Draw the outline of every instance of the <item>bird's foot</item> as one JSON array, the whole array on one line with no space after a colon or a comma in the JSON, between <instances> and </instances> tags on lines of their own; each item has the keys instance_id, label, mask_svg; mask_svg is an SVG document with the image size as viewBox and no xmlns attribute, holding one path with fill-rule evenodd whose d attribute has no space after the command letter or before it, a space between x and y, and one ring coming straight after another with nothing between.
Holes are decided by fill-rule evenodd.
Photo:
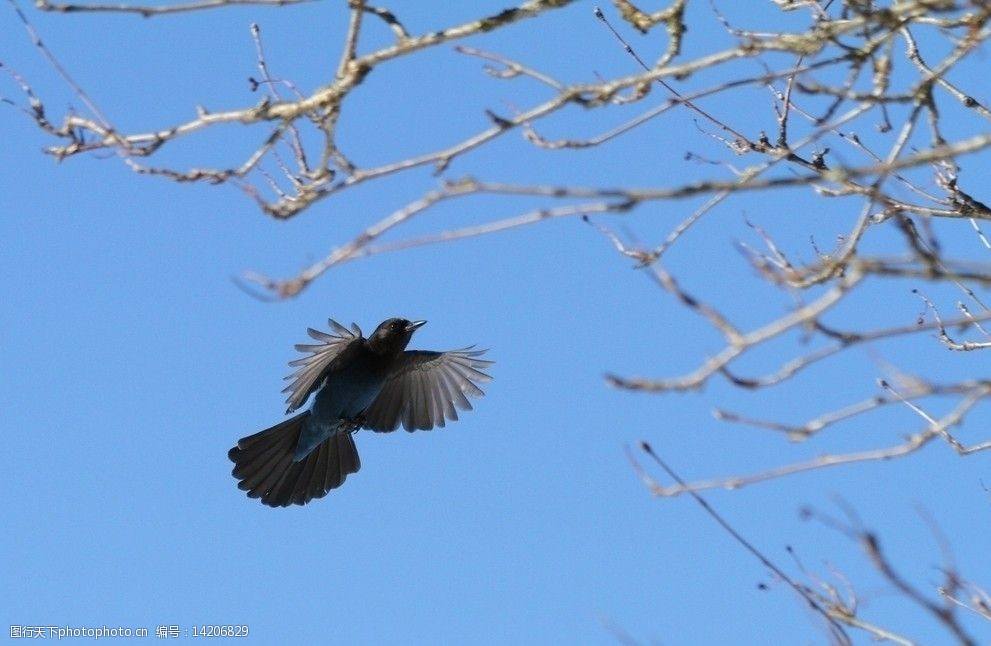
<instances>
[{"instance_id":1,"label":"bird's foot","mask_svg":"<svg viewBox=\"0 0 991 646\"><path fill-rule=\"evenodd\" d=\"M361 429L366 423L366 419L363 415L359 415L346 421L345 428L348 432L354 433Z\"/></svg>"}]
</instances>

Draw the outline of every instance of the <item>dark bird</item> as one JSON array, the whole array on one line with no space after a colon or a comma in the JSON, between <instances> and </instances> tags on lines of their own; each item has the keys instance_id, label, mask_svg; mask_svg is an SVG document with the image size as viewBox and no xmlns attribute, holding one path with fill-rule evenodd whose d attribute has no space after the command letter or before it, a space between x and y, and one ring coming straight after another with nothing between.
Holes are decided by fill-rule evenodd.
<instances>
[{"instance_id":1,"label":"dark bird","mask_svg":"<svg viewBox=\"0 0 991 646\"><path fill-rule=\"evenodd\" d=\"M310 409L239 441L227 454L235 464L232 473L248 496L272 507L304 504L340 486L349 474L357 472L361 465L351 433L363 428L389 433L402 425L407 431L428 430L458 418L457 408L469 411L472 407L466 396L481 397L484 393L476 384L492 380L483 370L494 362L477 358L486 350L463 349L444 352L405 350L414 332L427 322L392 318L381 323L367 340L355 323L350 330L330 319L331 334L309 328L308 335L320 343L295 345L295 349L310 355L289 362L297 371L285 378L293 381L282 391L288 393L288 415L302 406L314 395Z\"/></svg>"}]
</instances>

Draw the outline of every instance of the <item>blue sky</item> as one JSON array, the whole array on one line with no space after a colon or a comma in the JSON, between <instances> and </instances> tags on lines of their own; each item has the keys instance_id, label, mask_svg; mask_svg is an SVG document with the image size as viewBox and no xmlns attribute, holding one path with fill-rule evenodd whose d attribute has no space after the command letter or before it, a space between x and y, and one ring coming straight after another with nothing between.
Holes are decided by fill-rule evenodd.
<instances>
[{"instance_id":1,"label":"blue sky","mask_svg":"<svg viewBox=\"0 0 991 646\"><path fill-rule=\"evenodd\" d=\"M619 632L651 644L829 643L820 619L686 498L654 500L639 481L623 450L646 440L688 480L747 473L832 452L887 446L920 429L920 419L899 406L804 443L712 419L713 406L797 423L873 394L886 365L948 379L979 375L982 356L949 355L929 333L855 350L778 389L744 393L716 380L700 393L656 396L612 390L602 375L683 375L721 347L717 335L630 266L598 231L574 219L365 259L335 268L295 299L274 303L251 298L231 279L247 270L288 277L437 184L419 171L332 197L287 223L269 219L239 190L136 176L110 154L57 162L40 151L52 142L12 106L0 109L0 232L5 302L0 310L0 393L8 475L0 571L10 594L0 613L7 626L156 626L248 625L250 643L613 644ZM411 348L489 347L494 381L462 420L439 431L356 435L363 469L324 499L302 508L268 509L237 490L226 454L233 442L283 418L283 378L307 327L325 328L328 316L369 330L390 315L427 320ZM908 578L932 594L944 559L927 517L946 535L961 573L987 587L990 580L987 454L962 459L935 442L919 455L892 463L845 467L706 496L737 529L794 577L808 584L842 571L858 591L865 616L901 628L922 644L946 635L872 571L855 543L833 528L798 517L806 505L841 518L840 500L858 513ZM248 24L261 25L273 72L307 90L321 85L335 65L346 15L338 2L276 9L244 8L141 20L127 15L42 15L23 5L45 41L121 130L143 130L189 119L198 103L215 110L255 104L246 79L256 73ZM371 74L342 117L340 143L360 165L384 164L487 128L486 107L504 113L546 98L547 90L525 81L498 81L483 74L480 62L443 48ZM770 200L755 196L723 205L672 250L666 263L690 291L726 308L744 328L786 312L790 300L758 282L733 243L759 244L746 219L770 230L797 257L811 258L810 234L827 247L856 217L853 209L795 190ZM673 186L713 168L684 160L687 150L725 159L725 151L695 127L692 115L678 111L588 154L534 151L514 135L454 165L448 175L536 183ZM571 83L633 72L632 62L592 15L592 3L577 6L467 43L515 57ZM9 6L0 11L0 61L25 76L55 116L77 101L32 47ZM515 215L534 202L484 197L443 205L389 239ZM836 321L907 324L924 309L908 280L852 300ZM164 160L186 166L237 164L259 137L232 128L167 152ZM652 203L621 219L598 219L655 245L701 201ZM494 1L446 8L409 1L388 4L417 33L504 8ZM710 106L749 133L774 128L770 97L756 89ZM642 105L607 114L569 110L545 125L547 137L589 136L643 110ZM707 6L692 7L689 54L730 45ZM962 224L938 225L945 241L984 261L977 239ZM970 442L985 440L987 412L979 408L959 433ZM663 38L626 33L648 61L663 50ZM747 361L755 372L775 366L785 355L772 351ZM929 293L951 312L954 292L934 287ZM0 97L20 101L16 86L3 77ZM376 26L366 48L389 37ZM984 640L991 627L967 623ZM982 158L964 164L979 177Z\"/></svg>"}]
</instances>

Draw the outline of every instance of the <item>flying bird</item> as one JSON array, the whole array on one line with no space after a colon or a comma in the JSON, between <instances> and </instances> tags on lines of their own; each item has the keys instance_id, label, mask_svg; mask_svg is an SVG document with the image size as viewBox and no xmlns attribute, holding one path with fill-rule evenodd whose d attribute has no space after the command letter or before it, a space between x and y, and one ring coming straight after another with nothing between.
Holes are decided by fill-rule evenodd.
<instances>
[{"instance_id":1,"label":"flying bird","mask_svg":"<svg viewBox=\"0 0 991 646\"><path fill-rule=\"evenodd\" d=\"M492 380L483 370L494 362L478 358L487 351L468 348L443 352L405 349L415 331L427 322L393 318L383 321L366 340L356 323L349 329L330 318L331 333L308 328L308 335L319 343L295 345L295 349L308 355L290 362L296 370L285 379L292 381L285 389L289 415L299 409L314 395L311 408L256 434L242 438L228 453L239 488L271 507L302 505L340 486L349 474L359 471L360 463L352 434L363 427L378 432L392 432L401 425L408 431L445 427L446 420L458 420L457 409L471 410L467 396L479 397L485 394L476 384Z\"/></svg>"}]
</instances>

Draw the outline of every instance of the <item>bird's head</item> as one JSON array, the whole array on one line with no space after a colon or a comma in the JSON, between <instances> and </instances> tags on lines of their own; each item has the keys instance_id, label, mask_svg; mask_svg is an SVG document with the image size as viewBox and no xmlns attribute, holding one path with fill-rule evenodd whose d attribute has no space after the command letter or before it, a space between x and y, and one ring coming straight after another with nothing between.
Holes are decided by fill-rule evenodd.
<instances>
[{"instance_id":1,"label":"bird's head","mask_svg":"<svg viewBox=\"0 0 991 646\"><path fill-rule=\"evenodd\" d=\"M377 352L401 352L408 344L415 330L425 324L426 320L411 321L400 318L391 318L382 322L369 337L369 345Z\"/></svg>"}]
</instances>

